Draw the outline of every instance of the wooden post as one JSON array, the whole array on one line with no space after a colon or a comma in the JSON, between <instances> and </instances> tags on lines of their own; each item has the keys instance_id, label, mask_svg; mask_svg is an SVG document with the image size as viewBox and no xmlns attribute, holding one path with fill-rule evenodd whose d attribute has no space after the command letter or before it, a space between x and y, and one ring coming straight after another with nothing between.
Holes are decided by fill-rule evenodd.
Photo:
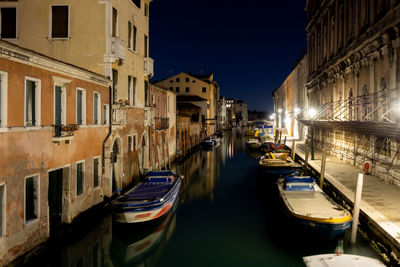
<instances>
[{"instance_id":1,"label":"wooden post","mask_svg":"<svg viewBox=\"0 0 400 267\"><path fill-rule=\"evenodd\" d=\"M295 161L296 153L296 142L297 141L293 140L292 145L292 155L293 161Z\"/></svg>"},{"instance_id":2,"label":"wooden post","mask_svg":"<svg viewBox=\"0 0 400 267\"><path fill-rule=\"evenodd\" d=\"M286 142L287 138L285 135L284 142L285 147L286 146Z\"/></svg>"},{"instance_id":3,"label":"wooden post","mask_svg":"<svg viewBox=\"0 0 400 267\"><path fill-rule=\"evenodd\" d=\"M323 152L321 165L320 178L320 186L321 190L323 188L324 178L325 171L326 161L326 152Z\"/></svg>"},{"instance_id":4,"label":"wooden post","mask_svg":"<svg viewBox=\"0 0 400 267\"><path fill-rule=\"evenodd\" d=\"M308 164L308 160L309 152L308 148L306 147L305 155L304 170L304 175L307 175Z\"/></svg>"},{"instance_id":5,"label":"wooden post","mask_svg":"<svg viewBox=\"0 0 400 267\"><path fill-rule=\"evenodd\" d=\"M356 241L356 237L359 220L359 214L361 198L362 193L363 181L363 174L361 173L359 173L357 183L355 196L353 214L352 232L351 237L351 243L355 243Z\"/></svg>"}]
</instances>

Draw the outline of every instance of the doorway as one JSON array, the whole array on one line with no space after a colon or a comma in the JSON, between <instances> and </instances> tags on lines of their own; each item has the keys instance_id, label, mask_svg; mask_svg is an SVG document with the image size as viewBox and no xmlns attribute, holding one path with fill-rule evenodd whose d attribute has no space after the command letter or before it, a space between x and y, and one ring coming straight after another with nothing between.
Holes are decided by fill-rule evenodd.
<instances>
[{"instance_id":1,"label":"doorway","mask_svg":"<svg viewBox=\"0 0 400 267\"><path fill-rule=\"evenodd\" d=\"M61 224L62 208L62 200L63 190L62 186L63 182L63 176L64 172L62 168L49 172L49 179L48 194L49 216L50 230L50 234Z\"/></svg>"}]
</instances>

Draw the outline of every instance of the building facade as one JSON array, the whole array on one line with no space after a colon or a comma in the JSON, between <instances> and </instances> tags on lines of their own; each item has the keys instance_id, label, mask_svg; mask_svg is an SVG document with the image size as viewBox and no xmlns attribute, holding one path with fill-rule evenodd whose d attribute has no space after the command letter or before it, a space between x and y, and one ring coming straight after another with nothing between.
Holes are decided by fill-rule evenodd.
<instances>
[{"instance_id":1,"label":"building facade","mask_svg":"<svg viewBox=\"0 0 400 267\"><path fill-rule=\"evenodd\" d=\"M214 79L213 74L205 75L197 75L189 74L182 72L167 78L156 84L175 92L177 96L183 95L184 96L197 96L202 98L206 100L207 107L205 115L205 120L204 124L206 131L206 135L208 136L216 132L217 106L219 95L219 87Z\"/></svg>"},{"instance_id":2,"label":"building facade","mask_svg":"<svg viewBox=\"0 0 400 267\"><path fill-rule=\"evenodd\" d=\"M1 152L0 157L0 265L8 263L47 239L52 231L56 229L62 224L71 222L82 212L103 201L106 185L102 170L104 159L102 145L110 131L109 123L110 93L111 82L103 76L39 54L4 41L0 41L0 148Z\"/></svg>"},{"instance_id":3,"label":"building facade","mask_svg":"<svg viewBox=\"0 0 400 267\"><path fill-rule=\"evenodd\" d=\"M242 100L237 100L233 98L228 98L226 99L226 103L227 117L228 127L242 127L247 126L248 120L248 108L246 102Z\"/></svg>"},{"instance_id":4,"label":"building facade","mask_svg":"<svg viewBox=\"0 0 400 267\"><path fill-rule=\"evenodd\" d=\"M308 120L304 123L309 126L313 124L315 131L315 142L319 147L348 161L361 168L366 163L370 163L373 173L391 183L399 184L400 179L399 164L398 160L399 156L397 127L399 119L396 107L398 101L400 81L399 76L399 29L400 17L396 15L400 12L400 5L398 1L388 0L338 1L307 1L308 24L307 28L309 76L307 86L309 106L317 110L317 114L312 120Z\"/></svg>"},{"instance_id":5,"label":"building facade","mask_svg":"<svg viewBox=\"0 0 400 267\"><path fill-rule=\"evenodd\" d=\"M226 105L226 101L225 97L221 96L220 97L218 101L217 112L217 129L220 130L225 130L227 127L227 114Z\"/></svg>"},{"instance_id":6,"label":"building facade","mask_svg":"<svg viewBox=\"0 0 400 267\"><path fill-rule=\"evenodd\" d=\"M81 67L110 78L113 82L112 103L112 133L105 144L105 178L109 188L104 192L108 196L112 195L123 187L137 180L141 171L148 167L149 135L143 127L146 109L145 96L149 89L149 79L153 74L153 61L149 56L149 0L118 1L114 0L98 1L81 1L67 0L62 2L51 0L36 0L32 1L9 1L0 3L0 11L2 15L1 38L10 42L62 61ZM137 147L131 150L128 143L132 137L136 141Z\"/></svg>"},{"instance_id":7,"label":"building facade","mask_svg":"<svg viewBox=\"0 0 400 267\"><path fill-rule=\"evenodd\" d=\"M304 55L285 80L280 87L273 91L274 113L273 117L276 124L275 128L286 128L287 130L288 136L297 139L303 140L306 134L307 127L306 127L299 121L308 118L308 99L306 87L306 84L308 76L308 72L307 55Z\"/></svg>"}]
</instances>

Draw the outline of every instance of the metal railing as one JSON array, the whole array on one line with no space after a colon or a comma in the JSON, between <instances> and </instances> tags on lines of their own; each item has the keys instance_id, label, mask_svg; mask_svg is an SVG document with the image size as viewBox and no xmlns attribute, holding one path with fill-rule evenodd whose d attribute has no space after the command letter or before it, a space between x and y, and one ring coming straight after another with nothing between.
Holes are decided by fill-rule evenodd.
<instances>
[{"instance_id":1,"label":"metal railing","mask_svg":"<svg viewBox=\"0 0 400 267\"><path fill-rule=\"evenodd\" d=\"M155 130L161 130L168 129L169 127L169 118L154 117L154 122L155 122L154 124Z\"/></svg>"}]
</instances>

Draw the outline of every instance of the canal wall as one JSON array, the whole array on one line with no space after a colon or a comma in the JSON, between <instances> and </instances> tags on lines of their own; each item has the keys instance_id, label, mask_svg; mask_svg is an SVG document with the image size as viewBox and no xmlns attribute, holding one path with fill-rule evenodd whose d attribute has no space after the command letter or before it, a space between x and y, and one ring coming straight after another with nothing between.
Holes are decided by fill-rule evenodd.
<instances>
[{"instance_id":1,"label":"canal wall","mask_svg":"<svg viewBox=\"0 0 400 267\"><path fill-rule=\"evenodd\" d=\"M388 219L386 216L376 209L375 204L365 200L361 201L359 232L369 243L372 248L381 256L385 263L391 266L396 266L400 265L400 226ZM347 209L352 212L354 204L354 191L344 185L335 178L335 171L326 169L323 186L323 190L338 203ZM352 182L357 180L358 170L349 164L343 163L338 167L336 161L331 157L327 156L327 165L334 163L335 167L342 177L345 172L346 178ZM309 159L306 172L319 180L321 168L321 160L310 161ZM296 160L305 165L305 148L297 146ZM381 194L386 194L383 188ZM319 154L316 158L321 158Z\"/></svg>"}]
</instances>

